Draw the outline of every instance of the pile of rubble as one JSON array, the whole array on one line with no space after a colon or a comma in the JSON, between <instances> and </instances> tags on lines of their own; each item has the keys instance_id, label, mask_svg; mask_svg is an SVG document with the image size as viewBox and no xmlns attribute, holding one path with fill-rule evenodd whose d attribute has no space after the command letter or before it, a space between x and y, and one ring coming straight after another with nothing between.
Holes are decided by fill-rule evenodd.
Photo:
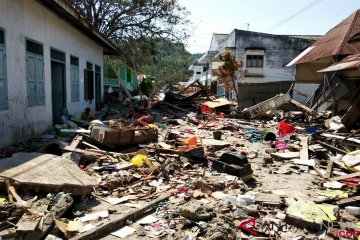
<instances>
[{"instance_id":1,"label":"pile of rubble","mask_svg":"<svg viewBox=\"0 0 360 240\"><path fill-rule=\"evenodd\" d=\"M64 131L61 125L57 131L62 137L47 134L31 141L8 147L1 151L0 172L3 194L0 199L1 237L23 239L152 239L249 239L255 237L265 239L333 239L343 238L353 239L359 236L360 197L358 190L360 179L360 132L355 130L350 133L343 132L344 127L338 117L317 116L306 107L287 98L286 93L242 112L249 120L232 118L217 107L233 106L223 100L213 100L201 95L206 90L202 89L195 95L173 94L144 112L119 111L113 108L108 111L103 121L97 120L90 123L88 129L77 128L72 122L68 122L69 129ZM274 111L278 106L289 102L302 111ZM269 110L267 118L259 119L260 114ZM37 144L39 154L35 152L31 144Z\"/></svg>"}]
</instances>

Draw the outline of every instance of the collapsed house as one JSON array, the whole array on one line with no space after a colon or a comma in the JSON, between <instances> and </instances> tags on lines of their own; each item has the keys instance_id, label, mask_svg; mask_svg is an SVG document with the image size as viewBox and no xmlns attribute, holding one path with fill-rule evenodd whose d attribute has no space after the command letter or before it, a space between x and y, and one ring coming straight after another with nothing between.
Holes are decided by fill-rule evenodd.
<instances>
[{"instance_id":1,"label":"collapsed house","mask_svg":"<svg viewBox=\"0 0 360 240\"><path fill-rule=\"evenodd\" d=\"M359 68L360 64L360 10L358 10L338 24L312 45L304 51L286 66L296 65L296 82L300 84L306 83L311 84L319 84L319 86L312 96L307 100L306 105L320 112L326 110L331 110L334 115L338 114L343 115L342 120L348 130L358 121L360 116L358 110L360 106L360 72Z\"/></svg>"}]
</instances>

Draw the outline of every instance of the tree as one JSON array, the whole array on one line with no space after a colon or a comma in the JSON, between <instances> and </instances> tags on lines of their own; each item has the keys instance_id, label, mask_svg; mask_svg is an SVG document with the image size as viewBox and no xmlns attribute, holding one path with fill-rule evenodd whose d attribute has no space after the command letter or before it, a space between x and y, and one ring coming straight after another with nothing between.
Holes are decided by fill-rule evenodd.
<instances>
[{"instance_id":1,"label":"tree","mask_svg":"<svg viewBox=\"0 0 360 240\"><path fill-rule=\"evenodd\" d=\"M148 97L153 93L154 87L152 83L152 79L150 78L144 78L141 82L139 87L141 92L142 93Z\"/></svg>"},{"instance_id":2,"label":"tree","mask_svg":"<svg viewBox=\"0 0 360 240\"><path fill-rule=\"evenodd\" d=\"M119 46L121 51L121 57L130 65L135 68L135 64L144 57L154 54L154 42L160 39L165 39L179 42L187 38L189 34L187 27L189 23L187 19L188 13L186 9L178 4L178 0L66 0L69 2L100 32Z\"/></svg>"},{"instance_id":3,"label":"tree","mask_svg":"<svg viewBox=\"0 0 360 240\"><path fill-rule=\"evenodd\" d=\"M239 106L239 102L240 103L238 87L238 82L246 76L247 72L244 68L243 70L244 65L242 61L236 61L234 54L230 52L226 51L226 52L220 55L220 61L224 62L219 68L212 71L213 75L218 77L219 82L223 85L226 91L234 91L236 96L236 99Z\"/></svg>"},{"instance_id":4,"label":"tree","mask_svg":"<svg viewBox=\"0 0 360 240\"><path fill-rule=\"evenodd\" d=\"M139 70L154 78L154 91L157 92L160 88L165 87L169 87L174 85L182 81L188 81L192 73L192 72L188 70L189 66L194 59L194 56L187 52L183 44L178 43L174 43L170 41L164 40L159 40L156 44L156 52L158 53L144 60L144 64L139 66Z\"/></svg>"}]
</instances>

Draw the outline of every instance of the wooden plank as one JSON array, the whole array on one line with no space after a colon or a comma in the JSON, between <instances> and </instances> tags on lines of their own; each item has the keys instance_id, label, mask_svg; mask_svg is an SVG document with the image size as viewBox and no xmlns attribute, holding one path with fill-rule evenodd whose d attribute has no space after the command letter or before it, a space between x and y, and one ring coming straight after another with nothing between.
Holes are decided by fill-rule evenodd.
<instances>
[{"instance_id":1,"label":"wooden plank","mask_svg":"<svg viewBox=\"0 0 360 240\"><path fill-rule=\"evenodd\" d=\"M347 179L356 177L360 177L360 172L356 172L354 173L353 173L341 176L331 178L330 180L333 181L337 181Z\"/></svg>"},{"instance_id":2,"label":"wooden plank","mask_svg":"<svg viewBox=\"0 0 360 240\"><path fill-rule=\"evenodd\" d=\"M315 141L315 142L329 149L340 153L344 155L348 154L347 153L346 151L342 150L331 145L325 143L318 140Z\"/></svg>"},{"instance_id":3,"label":"wooden plank","mask_svg":"<svg viewBox=\"0 0 360 240\"><path fill-rule=\"evenodd\" d=\"M73 240L81 240L94 239L98 239L102 236L108 234L116 229L118 229L125 225L127 221L132 221L144 215L145 212L152 208L159 203L166 200L172 195L171 191L170 193L166 193L158 198L148 203L142 207L138 209L133 210L126 213L122 214L114 219L105 221L104 223L93 229L87 232L85 232L74 237L70 239Z\"/></svg>"},{"instance_id":4,"label":"wooden plank","mask_svg":"<svg viewBox=\"0 0 360 240\"><path fill-rule=\"evenodd\" d=\"M77 147L82 140L83 140L83 136L79 135L77 135L68 146L65 146L69 149L73 149L72 150L77 148Z\"/></svg>"},{"instance_id":5,"label":"wooden plank","mask_svg":"<svg viewBox=\"0 0 360 240\"><path fill-rule=\"evenodd\" d=\"M300 143L302 147L300 151L300 160L309 160L308 149L308 137L304 137L300 138L301 143Z\"/></svg>"},{"instance_id":6,"label":"wooden plank","mask_svg":"<svg viewBox=\"0 0 360 240\"><path fill-rule=\"evenodd\" d=\"M14 187L10 185L9 187L8 185L8 189L12 195L16 200L18 203L24 202L23 201L19 195L17 193Z\"/></svg>"},{"instance_id":7,"label":"wooden plank","mask_svg":"<svg viewBox=\"0 0 360 240\"><path fill-rule=\"evenodd\" d=\"M345 137L331 134L324 133L322 134L321 135L328 138L333 138L343 140L347 137ZM350 137L345 140L347 141L353 142L359 144L360 144L360 140L352 137Z\"/></svg>"},{"instance_id":8,"label":"wooden plank","mask_svg":"<svg viewBox=\"0 0 360 240\"><path fill-rule=\"evenodd\" d=\"M105 151L104 150L90 149L85 150L77 148L78 149L71 149L67 146L63 148L63 149L67 151L74 152L85 155L86 156L92 155L97 158L103 156L103 155L107 155L115 157L115 158L120 156L121 158L125 158L127 159L131 158L137 154L136 152L128 153L120 153Z\"/></svg>"},{"instance_id":9,"label":"wooden plank","mask_svg":"<svg viewBox=\"0 0 360 240\"><path fill-rule=\"evenodd\" d=\"M359 132L360 134L360 129L359 129L354 132L350 134L340 141L339 144L340 144L345 141L349 138L354 136L358 134Z\"/></svg>"},{"instance_id":10,"label":"wooden plank","mask_svg":"<svg viewBox=\"0 0 360 240\"><path fill-rule=\"evenodd\" d=\"M283 153L273 153L269 154L274 158L281 159L290 159L299 158L300 156L300 152L285 152Z\"/></svg>"},{"instance_id":11,"label":"wooden plank","mask_svg":"<svg viewBox=\"0 0 360 240\"><path fill-rule=\"evenodd\" d=\"M327 178L331 178L332 174L333 163L335 163L331 160L330 159L327 165L326 176Z\"/></svg>"},{"instance_id":12,"label":"wooden plank","mask_svg":"<svg viewBox=\"0 0 360 240\"><path fill-rule=\"evenodd\" d=\"M318 173L320 176L321 177L325 179L327 179L327 177L323 175L323 174L317 166L314 166L314 171L315 169L316 173Z\"/></svg>"},{"instance_id":13,"label":"wooden plank","mask_svg":"<svg viewBox=\"0 0 360 240\"><path fill-rule=\"evenodd\" d=\"M9 189L10 185L10 182L7 180L5 180L5 182L7 190L9 203L14 203L14 200L12 195Z\"/></svg>"},{"instance_id":14,"label":"wooden plank","mask_svg":"<svg viewBox=\"0 0 360 240\"><path fill-rule=\"evenodd\" d=\"M350 206L350 205L354 206L358 206L358 205L360 202L360 196L353 196L355 197L351 197L343 199L342 199L336 202L337 205L339 205L339 207Z\"/></svg>"},{"instance_id":15,"label":"wooden plank","mask_svg":"<svg viewBox=\"0 0 360 240\"><path fill-rule=\"evenodd\" d=\"M93 149L99 150L101 149L85 141L82 142L82 143L87 146Z\"/></svg>"},{"instance_id":16,"label":"wooden plank","mask_svg":"<svg viewBox=\"0 0 360 240\"><path fill-rule=\"evenodd\" d=\"M300 109L304 112L311 115L315 115L316 113L317 112L312 109L292 99L291 99L289 103L290 103L296 107Z\"/></svg>"}]
</instances>

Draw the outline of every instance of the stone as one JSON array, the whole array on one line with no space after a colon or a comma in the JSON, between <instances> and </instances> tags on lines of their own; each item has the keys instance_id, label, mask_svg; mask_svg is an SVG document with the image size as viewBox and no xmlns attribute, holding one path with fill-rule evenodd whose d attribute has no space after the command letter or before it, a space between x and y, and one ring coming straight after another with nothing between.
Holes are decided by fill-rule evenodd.
<instances>
[{"instance_id":1,"label":"stone","mask_svg":"<svg viewBox=\"0 0 360 240\"><path fill-rule=\"evenodd\" d=\"M195 190L193 193L193 198L198 199L199 199L205 196L204 193L200 192L202 191Z\"/></svg>"},{"instance_id":2,"label":"stone","mask_svg":"<svg viewBox=\"0 0 360 240\"><path fill-rule=\"evenodd\" d=\"M203 221L208 220L215 216L215 213L213 213L211 208L209 206L205 206L202 202L198 201L191 201L180 209L180 215L190 220L195 221Z\"/></svg>"},{"instance_id":3,"label":"stone","mask_svg":"<svg viewBox=\"0 0 360 240\"><path fill-rule=\"evenodd\" d=\"M256 193L255 203L258 204L265 206L280 208L283 204L282 200L279 195L274 194L258 193L257 195Z\"/></svg>"}]
</instances>

